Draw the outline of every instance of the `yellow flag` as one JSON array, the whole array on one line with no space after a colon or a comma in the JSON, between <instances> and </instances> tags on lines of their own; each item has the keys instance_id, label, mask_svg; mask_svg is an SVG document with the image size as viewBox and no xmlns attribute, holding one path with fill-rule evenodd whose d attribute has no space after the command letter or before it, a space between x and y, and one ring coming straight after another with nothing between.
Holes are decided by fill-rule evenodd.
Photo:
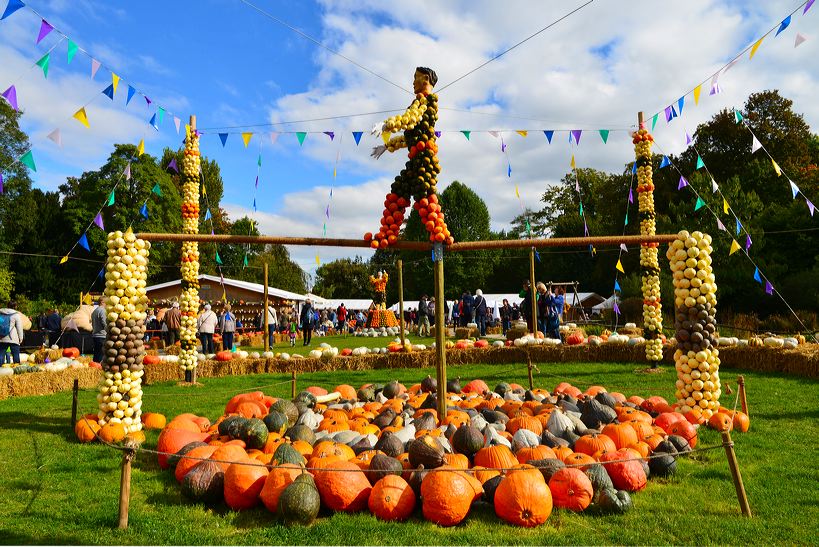
<instances>
[{"instance_id":1,"label":"yellow flag","mask_svg":"<svg viewBox=\"0 0 819 547\"><path fill-rule=\"evenodd\" d=\"M732 240L732 242L731 247L729 252L729 256L740 250L740 246L736 240Z\"/></svg>"},{"instance_id":2,"label":"yellow flag","mask_svg":"<svg viewBox=\"0 0 819 547\"><path fill-rule=\"evenodd\" d=\"M694 88L693 93L695 104L698 104L699 99L701 91L701 84Z\"/></svg>"},{"instance_id":3,"label":"yellow flag","mask_svg":"<svg viewBox=\"0 0 819 547\"><path fill-rule=\"evenodd\" d=\"M574 155L573 154L571 158L571 162L570 164L572 169L576 169L576 164Z\"/></svg>"},{"instance_id":4,"label":"yellow flag","mask_svg":"<svg viewBox=\"0 0 819 547\"><path fill-rule=\"evenodd\" d=\"M86 112L84 107L81 108L72 116L76 119L81 123L87 128L90 128Z\"/></svg>"},{"instance_id":5,"label":"yellow flag","mask_svg":"<svg viewBox=\"0 0 819 547\"><path fill-rule=\"evenodd\" d=\"M203 197L206 196L206 188L205 184L203 184L201 185L202 189L202 195Z\"/></svg>"},{"instance_id":6,"label":"yellow flag","mask_svg":"<svg viewBox=\"0 0 819 547\"><path fill-rule=\"evenodd\" d=\"M516 132L523 137L527 137L528 135L528 131L526 130L517 130Z\"/></svg>"},{"instance_id":7,"label":"yellow flag","mask_svg":"<svg viewBox=\"0 0 819 547\"><path fill-rule=\"evenodd\" d=\"M776 161L772 159L772 164L774 169L777 174L777 176L781 176L781 170Z\"/></svg>"},{"instance_id":8,"label":"yellow flag","mask_svg":"<svg viewBox=\"0 0 819 547\"><path fill-rule=\"evenodd\" d=\"M333 173L333 178L336 178L337 176L337 172L336 168L334 168Z\"/></svg>"},{"instance_id":9,"label":"yellow flag","mask_svg":"<svg viewBox=\"0 0 819 547\"><path fill-rule=\"evenodd\" d=\"M758 40L752 47L750 52L749 59L753 59L758 49L762 43L765 37L764 35L763 37Z\"/></svg>"},{"instance_id":10,"label":"yellow flag","mask_svg":"<svg viewBox=\"0 0 819 547\"><path fill-rule=\"evenodd\" d=\"M250 132L243 132L241 134L244 144L245 147L247 148L251 139L254 133Z\"/></svg>"},{"instance_id":11,"label":"yellow flag","mask_svg":"<svg viewBox=\"0 0 819 547\"><path fill-rule=\"evenodd\" d=\"M515 185L515 193L517 198L520 198L519 189L517 185Z\"/></svg>"},{"instance_id":12,"label":"yellow flag","mask_svg":"<svg viewBox=\"0 0 819 547\"><path fill-rule=\"evenodd\" d=\"M90 293L87 294L86 293L83 299L83 303L87 305L92 305L93 301Z\"/></svg>"},{"instance_id":13,"label":"yellow flag","mask_svg":"<svg viewBox=\"0 0 819 547\"><path fill-rule=\"evenodd\" d=\"M68 255L65 255L65 256L61 258L60 263L61 264L62 264L68 261Z\"/></svg>"},{"instance_id":14,"label":"yellow flag","mask_svg":"<svg viewBox=\"0 0 819 547\"><path fill-rule=\"evenodd\" d=\"M725 214L728 214L729 210L729 205L727 201L724 197L723 202L723 209Z\"/></svg>"},{"instance_id":15,"label":"yellow flag","mask_svg":"<svg viewBox=\"0 0 819 547\"><path fill-rule=\"evenodd\" d=\"M591 251L592 256L595 256L596 254L596 249L592 244Z\"/></svg>"},{"instance_id":16,"label":"yellow flag","mask_svg":"<svg viewBox=\"0 0 819 547\"><path fill-rule=\"evenodd\" d=\"M618 259L618 261L616 265L616 269L622 273L626 273L625 272L620 259Z\"/></svg>"},{"instance_id":17,"label":"yellow flag","mask_svg":"<svg viewBox=\"0 0 819 547\"><path fill-rule=\"evenodd\" d=\"M120 78L119 76L112 72L112 81L114 94L116 94L117 89Z\"/></svg>"},{"instance_id":18,"label":"yellow flag","mask_svg":"<svg viewBox=\"0 0 819 547\"><path fill-rule=\"evenodd\" d=\"M226 296L226 292L224 288L223 287L223 292L222 299L225 303L227 301Z\"/></svg>"},{"instance_id":19,"label":"yellow flag","mask_svg":"<svg viewBox=\"0 0 819 547\"><path fill-rule=\"evenodd\" d=\"M138 146L138 155L141 156L144 152L144 139L141 139Z\"/></svg>"},{"instance_id":20,"label":"yellow flag","mask_svg":"<svg viewBox=\"0 0 819 547\"><path fill-rule=\"evenodd\" d=\"M317 265L320 265L320 260L319 255L317 252L315 259Z\"/></svg>"},{"instance_id":21,"label":"yellow flag","mask_svg":"<svg viewBox=\"0 0 819 547\"><path fill-rule=\"evenodd\" d=\"M392 133L388 132L382 132L381 136L383 141L385 145L388 144L391 137Z\"/></svg>"}]
</instances>

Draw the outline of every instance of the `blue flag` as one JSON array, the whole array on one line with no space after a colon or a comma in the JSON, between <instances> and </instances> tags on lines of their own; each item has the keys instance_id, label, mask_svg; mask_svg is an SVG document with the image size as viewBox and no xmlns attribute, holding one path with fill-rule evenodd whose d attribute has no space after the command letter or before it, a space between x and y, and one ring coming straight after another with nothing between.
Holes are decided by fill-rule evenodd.
<instances>
[{"instance_id":1,"label":"blue flag","mask_svg":"<svg viewBox=\"0 0 819 547\"><path fill-rule=\"evenodd\" d=\"M544 134L546 137L548 142L551 144L553 135L554 135L554 131L552 130L543 130Z\"/></svg>"},{"instance_id":2,"label":"blue flag","mask_svg":"<svg viewBox=\"0 0 819 547\"><path fill-rule=\"evenodd\" d=\"M223 147L227 144L226 143L228 137L228 133L218 133L219 137L222 143Z\"/></svg>"},{"instance_id":3,"label":"blue flag","mask_svg":"<svg viewBox=\"0 0 819 547\"><path fill-rule=\"evenodd\" d=\"M210 220L211 218L211 214L209 208L207 211L206 209L206 214L204 220Z\"/></svg>"},{"instance_id":4,"label":"blue flag","mask_svg":"<svg viewBox=\"0 0 819 547\"><path fill-rule=\"evenodd\" d=\"M633 174L637 174L637 168L636 161L633 165L632 172Z\"/></svg>"},{"instance_id":5,"label":"blue flag","mask_svg":"<svg viewBox=\"0 0 819 547\"><path fill-rule=\"evenodd\" d=\"M133 97L136 91L134 87L128 84L128 88L126 102L126 106L127 106Z\"/></svg>"},{"instance_id":6,"label":"blue flag","mask_svg":"<svg viewBox=\"0 0 819 547\"><path fill-rule=\"evenodd\" d=\"M143 219L148 219L148 211L147 204L143 204L140 210L140 214L145 218Z\"/></svg>"},{"instance_id":7,"label":"blue flag","mask_svg":"<svg viewBox=\"0 0 819 547\"><path fill-rule=\"evenodd\" d=\"M755 268L754 276L754 280L761 284L762 282L761 276L759 271L758 268Z\"/></svg>"},{"instance_id":8,"label":"blue flag","mask_svg":"<svg viewBox=\"0 0 819 547\"><path fill-rule=\"evenodd\" d=\"M779 28L777 31L775 36L777 36L782 32L790 25L791 21L791 15L788 15L781 23Z\"/></svg>"},{"instance_id":9,"label":"blue flag","mask_svg":"<svg viewBox=\"0 0 819 547\"><path fill-rule=\"evenodd\" d=\"M87 251L90 251L90 248L86 233L83 233L81 237L80 237L78 241L78 245L82 247Z\"/></svg>"},{"instance_id":10,"label":"blue flag","mask_svg":"<svg viewBox=\"0 0 819 547\"><path fill-rule=\"evenodd\" d=\"M736 222L736 235L739 235L742 229L742 226L740 222L737 217Z\"/></svg>"},{"instance_id":11,"label":"blue flag","mask_svg":"<svg viewBox=\"0 0 819 547\"><path fill-rule=\"evenodd\" d=\"M6 8L0 19L1 20L6 18L26 5L20 0L9 0Z\"/></svg>"},{"instance_id":12,"label":"blue flag","mask_svg":"<svg viewBox=\"0 0 819 547\"><path fill-rule=\"evenodd\" d=\"M114 89L113 84L109 84L109 86L105 88L101 93L105 95L110 98L109 99L113 100L114 98Z\"/></svg>"},{"instance_id":13,"label":"blue flag","mask_svg":"<svg viewBox=\"0 0 819 547\"><path fill-rule=\"evenodd\" d=\"M621 288L617 279L615 279L614 287L614 291L616 291L621 292Z\"/></svg>"},{"instance_id":14,"label":"blue flag","mask_svg":"<svg viewBox=\"0 0 819 547\"><path fill-rule=\"evenodd\" d=\"M156 121L156 113L154 113L149 121L149 124L157 131L159 131L159 128Z\"/></svg>"},{"instance_id":15,"label":"blue flag","mask_svg":"<svg viewBox=\"0 0 819 547\"><path fill-rule=\"evenodd\" d=\"M659 166L659 168L663 168L669 166L671 162L667 156L663 156L663 157Z\"/></svg>"},{"instance_id":16,"label":"blue flag","mask_svg":"<svg viewBox=\"0 0 819 547\"><path fill-rule=\"evenodd\" d=\"M352 133L357 146L361 143L360 142L363 132L359 131L354 131Z\"/></svg>"}]
</instances>

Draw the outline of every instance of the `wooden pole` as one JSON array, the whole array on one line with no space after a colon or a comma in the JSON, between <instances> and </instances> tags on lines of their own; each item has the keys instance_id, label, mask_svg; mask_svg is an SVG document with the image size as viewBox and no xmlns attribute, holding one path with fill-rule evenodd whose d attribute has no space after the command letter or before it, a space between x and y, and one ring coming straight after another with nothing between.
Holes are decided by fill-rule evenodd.
<instances>
[{"instance_id":1,"label":"wooden pole","mask_svg":"<svg viewBox=\"0 0 819 547\"><path fill-rule=\"evenodd\" d=\"M527 357L528 375L529 389L532 390L534 389L533 384L533 367L532 363L531 356L529 349L527 347L526 351Z\"/></svg>"},{"instance_id":2,"label":"wooden pole","mask_svg":"<svg viewBox=\"0 0 819 547\"><path fill-rule=\"evenodd\" d=\"M445 300L444 291L444 278L443 245L438 242L435 246L435 268L434 272L435 292L436 357L438 415L440 420L445 419L447 406L446 395L446 362L445 331L446 327L444 307Z\"/></svg>"},{"instance_id":3,"label":"wooden pole","mask_svg":"<svg viewBox=\"0 0 819 547\"><path fill-rule=\"evenodd\" d=\"M292 372L291 370L291 398L294 400L297 394L296 373L294 369Z\"/></svg>"},{"instance_id":4,"label":"wooden pole","mask_svg":"<svg viewBox=\"0 0 819 547\"><path fill-rule=\"evenodd\" d=\"M78 379L74 379L72 393L73 391L72 402L72 407L71 424L72 430L75 426L77 421L78 399Z\"/></svg>"},{"instance_id":5,"label":"wooden pole","mask_svg":"<svg viewBox=\"0 0 819 547\"><path fill-rule=\"evenodd\" d=\"M734 445L729 431L723 431L721 434L729 466L739 502L743 515L747 517L752 517L751 511L739 468L734 449Z\"/></svg>"},{"instance_id":6,"label":"wooden pole","mask_svg":"<svg viewBox=\"0 0 819 547\"><path fill-rule=\"evenodd\" d=\"M644 114L641 110L639 113L638 111L638 129L643 128L644 122Z\"/></svg>"},{"instance_id":7,"label":"wooden pole","mask_svg":"<svg viewBox=\"0 0 819 547\"><path fill-rule=\"evenodd\" d=\"M744 377L743 375L739 375L737 378L738 387L739 391L739 395L742 411L744 413L748 416L748 408Z\"/></svg>"},{"instance_id":8,"label":"wooden pole","mask_svg":"<svg viewBox=\"0 0 819 547\"><path fill-rule=\"evenodd\" d=\"M135 455L135 450L132 444L126 444L126 450L123 451L119 505L119 514L118 529L128 529L128 523L131 483L131 463Z\"/></svg>"},{"instance_id":9,"label":"wooden pole","mask_svg":"<svg viewBox=\"0 0 819 547\"><path fill-rule=\"evenodd\" d=\"M264 297L263 320L264 344L264 349L266 353L270 350L269 339L268 314L268 300L269 296L268 281L268 265L266 261L263 264Z\"/></svg>"},{"instance_id":10,"label":"wooden pole","mask_svg":"<svg viewBox=\"0 0 819 547\"><path fill-rule=\"evenodd\" d=\"M531 302L531 315L534 336L538 332L537 315L537 296L535 276L535 247L530 247L530 280Z\"/></svg>"},{"instance_id":11,"label":"wooden pole","mask_svg":"<svg viewBox=\"0 0 819 547\"><path fill-rule=\"evenodd\" d=\"M403 347L405 339L404 305L403 288L403 264L401 259L397 259L398 281L399 303L399 315L400 335L402 347Z\"/></svg>"}]
</instances>

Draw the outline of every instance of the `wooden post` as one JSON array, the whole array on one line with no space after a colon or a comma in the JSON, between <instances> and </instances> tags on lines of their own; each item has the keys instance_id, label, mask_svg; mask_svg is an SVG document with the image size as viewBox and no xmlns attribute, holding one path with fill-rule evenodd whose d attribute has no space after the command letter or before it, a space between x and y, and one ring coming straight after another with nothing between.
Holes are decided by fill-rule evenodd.
<instances>
[{"instance_id":1,"label":"wooden post","mask_svg":"<svg viewBox=\"0 0 819 547\"><path fill-rule=\"evenodd\" d=\"M440 242L434 245L435 268L434 272L435 292L436 357L438 415L440 420L445 419L447 406L446 395L446 371L445 332L446 326L445 317L444 275L443 246Z\"/></svg>"},{"instance_id":2,"label":"wooden post","mask_svg":"<svg viewBox=\"0 0 819 547\"><path fill-rule=\"evenodd\" d=\"M533 373L532 371L533 367L532 363L531 356L529 349L527 347L526 351L527 357L528 375L529 389L533 391Z\"/></svg>"},{"instance_id":3,"label":"wooden post","mask_svg":"<svg viewBox=\"0 0 819 547\"><path fill-rule=\"evenodd\" d=\"M266 261L263 264L264 297L264 304L262 318L263 316L264 349L266 353L270 350L269 339L268 314L268 300L269 296L268 281L268 265Z\"/></svg>"},{"instance_id":4,"label":"wooden post","mask_svg":"<svg viewBox=\"0 0 819 547\"><path fill-rule=\"evenodd\" d=\"M402 347L404 345L405 337L404 309L403 286L403 264L401 259L397 259L398 281L399 303L399 315L400 335Z\"/></svg>"},{"instance_id":5,"label":"wooden post","mask_svg":"<svg viewBox=\"0 0 819 547\"><path fill-rule=\"evenodd\" d=\"M72 401L72 405L71 424L72 430L75 426L77 421L78 399L78 379L74 379L72 393L73 391Z\"/></svg>"},{"instance_id":6,"label":"wooden post","mask_svg":"<svg viewBox=\"0 0 819 547\"><path fill-rule=\"evenodd\" d=\"M131 483L131 463L135 455L134 445L128 443L125 450L123 451L120 492L119 505L119 516L118 529L128 529L128 523Z\"/></svg>"},{"instance_id":7,"label":"wooden post","mask_svg":"<svg viewBox=\"0 0 819 547\"><path fill-rule=\"evenodd\" d=\"M738 465L734 449L734 445L729 431L723 431L721 434L729 466L739 502L743 515L747 517L752 517L751 511Z\"/></svg>"},{"instance_id":8,"label":"wooden post","mask_svg":"<svg viewBox=\"0 0 819 547\"><path fill-rule=\"evenodd\" d=\"M291 398L293 399L297 396L296 374L295 370L294 370L292 371L291 372Z\"/></svg>"},{"instance_id":9,"label":"wooden post","mask_svg":"<svg viewBox=\"0 0 819 547\"><path fill-rule=\"evenodd\" d=\"M742 412L748 415L748 409L746 392L745 385L744 376L740 375L737 378L738 387L739 391L739 397L741 405Z\"/></svg>"},{"instance_id":10,"label":"wooden post","mask_svg":"<svg viewBox=\"0 0 819 547\"><path fill-rule=\"evenodd\" d=\"M639 113L638 111L638 129L639 129L643 128L644 122L644 114L641 110Z\"/></svg>"},{"instance_id":11,"label":"wooden post","mask_svg":"<svg viewBox=\"0 0 819 547\"><path fill-rule=\"evenodd\" d=\"M535 262L534 247L530 247L530 280L531 302L531 314L533 329L533 336L538 332L537 315L537 296L535 276Z\"/></svg>"}]
</instances>

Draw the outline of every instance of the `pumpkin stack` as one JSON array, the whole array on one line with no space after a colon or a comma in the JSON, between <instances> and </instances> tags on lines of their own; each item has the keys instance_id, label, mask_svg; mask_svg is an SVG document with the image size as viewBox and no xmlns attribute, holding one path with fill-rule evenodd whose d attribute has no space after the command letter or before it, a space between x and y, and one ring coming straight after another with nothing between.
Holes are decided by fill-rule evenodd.
<instances>
[{"instance_id":1,"label":"pumpkin stack","mask_svg":"<svg viewBox=\"0 0 819 547\"><path fill-rule=\"evenodd\" d=\"M104 293L107 311L107 339L105 343L105 357L103 361L104 379L99 388L98 401L99 405L98 422L101 427L111 424L122 424L125 434L142 429L141 416L142 393L144 324L147 299L145 292L150 243L137 238L130 229L125 233L118 231L109 233L107 243L106 284Z\"/></svg>"},{"instance_id":2,"label":"pumpkin stack","mask_svg":"<svg viewBox=\"0 0 819 547\"><path fill-rule=\"evenodd\" d=\"M180 300L181 323L180 334L180 342L181 346L179 358L180 367L186 372L186 380L189 372L197 366L196 325L199 308L199 251L197 242L184 241L182 245L181 262L181 284L182 292ZM196 130L189 130L185 143L184 156L182 160L182 200L183 234L198 234L199 220L199 196L200 186L199 182L200 164L199 139Z\"/></svg>"},{"instance_id":3,"label":"pumpkin stack","mask_svg":"<svg viewBox=\"0 0 819 547\"><path fill-rule=\"evenodd\" d=\"M641 243L640 255L643 301L644 337L646 341L646 356L649 361L662 361L662 317L658 254L658 242ZM656 234L656 224L653 192L654 190L651 157L652 136L646 129L642 128L633 134L633 142L635 150L638 184L637 189L641 236L652 236Z\"/></svg>"},{"instance_id":4,"label":"pumpkin stack","mask_svg":"<svg viewBox=\"0 0 819 547\"><path fill-rule=\"evenodd\" d=\"M706 421L718 411L721 388L718 371L720 362L718 351L714 344L716 328L716 284L711 264L712 240L710 236L697 231L690 234L683 230L669 246L667 257L670 262L675 290L675 325L678 348L673 355L678 376L676 396L683 415L698 407Z\"/></svg>"}]
</instances>

